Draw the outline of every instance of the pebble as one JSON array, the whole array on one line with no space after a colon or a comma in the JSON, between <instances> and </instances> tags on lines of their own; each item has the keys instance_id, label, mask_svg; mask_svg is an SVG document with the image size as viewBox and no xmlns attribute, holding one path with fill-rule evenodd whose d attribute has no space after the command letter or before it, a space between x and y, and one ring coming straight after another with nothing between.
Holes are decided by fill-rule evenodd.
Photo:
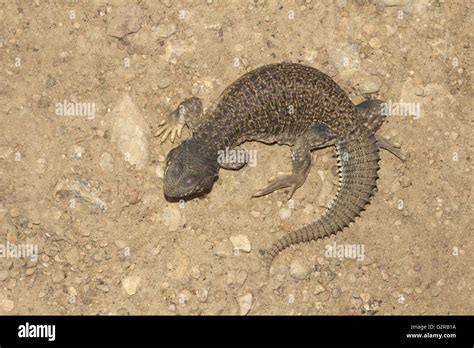
<instances>
[{"instance_id":1,"label":"pebble","mask_svg":"<svg viewBox=\"0 0 474 348\"><path fill-rule=\"evenodd\" d=\"M4 280L8 279L9 275L9 272L6 270L1 270L0 273L0 281L6 281Z\"/></svg>"},{"instance_id":2,"label":"pebble","mask_svg":"<svg viewBox=\"0 0 474 348\"><path fill-rule=\"evenodd\" d=\"M312 268L306 260L302 258L296 258L291 262L290 267L290 275L294 278L298 280L302 280L307 278L312 270Z\"/></svg>"},{"instance_id":3,"label":"pebble","mask_svg":"<svg viewBox=\"0 0 474 348\"><path fill-rule=\"evenodd\" d=\"M380 49L381 47L381 42L379 38L375 37L369 40L369 45L374 49Z\"/></svg>"},{"instance_id":4,"label":"pebble","mask_svg":"<svg viewBox=\"0 0 474 348\"><path fill-rule=\"evenodd\" d=\"M381 86L381 81L378 77L374 76L366 76L360 80L358 85L359 91L363 94L370 94L378 92Z\"/></svg>"},{"instance_id":5,"label":"pebble","mask_svg":"<svg viewBox=\"0 0 474 348\"><path fill-rule=\"evenodd\" d=\"M319 285L316 285L314 289L313 294L316 295L323 293L325 290L325 289L321 284L317 284Z\"/></svg>"},{"instance_id":6,"label":"pebble","mask_svg":"<svg viewBox=\"0 0 474 348\"><path fill-rule=\"evenodd\" d=\"M82 159L85 153L85 148L81 146L77 145L73 145L73 146L70 152L71 153L70 158L75 159Z\"/></svg>"},{"instance_id":7,"label":"pebble","mask_svg":"<svg viewBox=\"0 0 474 348\"><path fill-rule=\"evenodd\" d=\"M284 207L286 208L281 208L279 211L279 216L281 220L285 220L289 218L292 214L292 209L288 208Z\"/></svg>"},{"instance_id":8,"label":"pebble","mask_svg":"<svg viewBox=\"0 0 474 348\"><path fill-rule=\"evenodd\" d=\"M170 86L171 82L169 78L165 77L161 78L160 78L157 83L159 88L164 89Z\"/></svg>"},{"instance_id":9,"label":"pebble","mask_svg":"<svg viewBox=\"0 0 474 348\"><path fill-rule=\"evenodd\" d=\"M148 125L142 116L138 108L131 99L129 95L125 95L113 111L114 124L112 130L112 141L116 144L124 159L132 165L135 165L136 169L142 169L147 165L149 158L149 147L150 131Z\"/></svg>"},{"instance_id":10,"label":"pebble","mask_svg":"<svg viewBox=\"0 0 474 348\"><path fill-rule=\"evenodd\" d=\"M80 260L80 252L78 248L74 247L73 247L66 252L64 256L67 262L72 266L77 265Z\"/></svg>"},{"instance_id":11,"label":"pebble","mask_svg":"<svg viewBox=\"0 0 474 348\"><path fill-rule=\"evenodd\" d=\"M29 215L30 220L32 224L37 225L39 225L41 223L40 218L40 214L37 210L33 210Z\"/></svg>"},{"instance_id":12,"label":"pebble","mask_svg":"<svg viewBox=\"0 0 474 348\"><path fill-rule=\"evenodd\" d=\"M107 152L105 152L101 154L99 158L99 167L100 167L102 171L110 173L113 172L114 168L114 160L111 154Z\"/></svg>"},{"instance_id":13,"label":"pebble","mask_svg":"<svg viewBox=\"0 0 474 348\"><path fill-rule=\"evenodd\" d=\"M31 276L35 273L36 269L35 267L30 267L26 269L25 274L27 276Z\"/></svg>"},{"instance_id":14,"label":"pebble","mask_svg":"<svg viewBox=\"0 0 474 348\"><path fill-rule=\"evenodd\" d=\"M360 49L358 45L354 44L349 45L344 45L336 49L330 50L329 54L331 62L334 66L339 72L343 71L347 69L356 69L360 67L360 62L359 53Z\"/></svg>"},{"instance_id":15,"label":"pebble","mask_svg":"<svg viewBox=\"0 0 474 348\"><path fill-rule=\"evenodd\" d=\"M0 299L0 308L5 312L11 312L14 308L14 302L11 300L4 298L2 299Z\"/></svg>"},{"instance_id":16,"label":"pebble","mask_svg":"<svg viewBox=\"0 0 474 348\"><path fill-rule=\"evenodd\" d=\"M155 175L160 179L163 179L164 177L164 168L162 164L158 164L156 167L155 171Z\"/></svg>"},{"instance_id":17,"label":"pebble","mask_svg":"<svg viewBox=\"0 0 474 348\"><path fill-rule=\"evenodd\" d=\"M182 226L186 223L185 222L184 218L181 213L181 209L176 205L169 205L163 209L162 217L163 223L163 224L169 229L167 230L172 232L177 230Z\"/></svg>"},{"instance_id":18,"label":"pebble","mask_svg":"<svg viewBox=\"0 0 474 348\"><path fill-rule=\"evenodd\" d=\"M175 24L173 23L162 23L158 25L152 28L152 29L156 34L159 38L167 38L173 35L177 32L177 28Z\"/></svg>"},{"instance_id":19,"label":"pebble","mask_svg":"<svg viewBox=\"0 0 474 348\"><path fill-rule=\"evenodd\" d=\"M335 288L332 290L332 294L333 298L339 298L341 296L342 292L343 291L339 288Z\"/></svg>"},{"instance_id":20,"label":"pebble","mask_svg":"<svg viewBox=\"0 0 474 348\"><path fill-rule=\"evenodd\" d=\"M232 250L230 245L227 241L223 240L224 241L217 241L213 249L213 254L216 256L228 256L232 254Z\"/></svg>"},{"instance_id":21,"label":"pebble","mask_svg":"<svg viewBox=\"0 0 474 348\"><path fill-rule=\"evenodd\" d=\"M115 8L112 12L107 24L107 35L119 38L122 38L132 33L134 33L140 30L143 19L143 11L138 5L132 4Z\"/></svg>"},{"instance_id":22,"label":"pebble","mask_svg":"<svg viewBox=\"0 0 474 348\"><path fill-rule=\"evenodd\" d=\"M13 218L17 218L20 214L19 208L15 207L12 207L9 212L10 216Z\"/></svg>"},{"instance_id":23,"label":"pebble","mask_svg":"<svg viewBox=\"0 0 474 348\"><path fill-rule=\"evenodd\" d=\"M365 303L366 303L370 300L371 296L369 293L367 293L363 292L365 293L360 293L359 296L364 302Z\"/></svg>"},{"instance_id":24,"label":"pebble","mask_svg":"<svg viewBox=\"0 0 474 348\"><path fill-rule=\"evenodd\" d=\"M65 277L65 275L63 271L59 270L55 272L54 272L51 277L53 282L55 283L59 283L63 281Z\"/></svg>"},{"instance_id":25,"label":"pebble","mask_svg":"<svg viewBox=\"0 0 474 348\"><path fill-rule=\"evenodd\" d=\"M129 204L135 204L139 202L140 198L140 191L135 187L127 187L126 192L126 199Z\"/></svg>"},{"instance_id":26,"label":"pebble","mask_svg":"<svg viewBox=\"0 0 474 348\"><path fill-rule=\"evenodd\" d=\"M45 158L41 158L36 161L36 167L35 169L38 174L43 174L46 172L47 162Z\"/></svg>"},{"instance_id":27,"label":"pebble","mask_svg":"<svg viewBox=\"0 0 474 348\"><path fill-rule=\"evenodd\" d=\"M332 205L331 204L334 199L333 190L334 192L334 184L329 180L325 180L323 179L322 185L318 198L318 204L319 206L328 208Z\"/></svg>"},{"instance_id":28,"label":"pebble","mask_svg":"<svg viewBox=\"0 0 474 348\"><path fill-rule=\"evenodd\" d=\"M381 271L381 276L384 281L387 281L389 276L388 277L388 273L384 270Z\"/></svg>"},{"instance_id":29,"label":"pebble","mask_svg":"<svg viewBox=\"0 0 474 348\"><path fill-rule=\"evenodd\" d=\"M88 237L90 236L91 232L90 228L85 227L87 226L80 225L77 227L77 231L81 236Z\"/></svg>"},{"instance_id":30,"label":"pebble","mask_svg":"<svg viewBox=\"0 0 474 348\"><path fill-rule=\"evenodd\" d=\"M257 211L253 211L253 209L250 213L252 217L257 218L259 218L261 215L261 213Z\"/></svg>"},{"instance_id":31,"label":"pebble","mask_svg":"<svg viewBox=\"0 0 474 348\"><path fill-rule=\"evenodd\" d=\"M239 234L241 235L231 236L230 239L234 249L234 251L239 250L241 250L247 253L251 251L251 247L250 242L247 236L245 235Z\"/></svg>"},{"instance_id":32,"label":"pebble","mask_svg":"<svg viewBox=\"0 0 474 348\"><path fill-rule=\"evenodd\" d=\"M245 282L248 276L247 272L239 270L237 271L229 271L227 274L226 279L227 285L232 286L238 286L238 287L242 286Z\"/></svg>"},{"instance_id":33,"label":"pebble","mask_svg":"<svg viewBox=\"0 0 474 348\"><path fill-rule=\"evenodd\" d=\"M129 276L122 279L122 285L125 290L129 296L134 295L137 291L141 281L141 278L137 276Z\"/></svg>"},{"instance_id":34,"label":"pebble","mask_svg":"<svg viewBox=\"0 0 474 348\"><path fill-rule=\"evenodd\" d=\"M64 178L59 180L54 189L54 196L56 200L75 197L86 203L90 208L104 210L106 209L106 203L100 199L98 193L100 192L100 188L94 187L92 183L85 178L81 177L70 178L72 179Z\"/></svg>"},{"instance_id":35,"label":"pebble","mask_svg":"<svg viewBox=\"0 0 474 348\"><path fill-rule=\"evenodd\" d=\"M412 183L410 178L405 176L404 176L399 179L399 184L400 182L401 187L406 188L410 186L411 186Z\"/></svg>"},{"instance_id":36,"label":"pebble","mask_svg":"<svg viewBox=\"0 0 474 348\"><path fill-rule=\"evenodd\" d=\"M251 293L248 293L242 296L237 299L239 305L240 311L240 315L247 315L250 310L252 305L253 299L253 297Z\"/></svg>"}]
</instances>

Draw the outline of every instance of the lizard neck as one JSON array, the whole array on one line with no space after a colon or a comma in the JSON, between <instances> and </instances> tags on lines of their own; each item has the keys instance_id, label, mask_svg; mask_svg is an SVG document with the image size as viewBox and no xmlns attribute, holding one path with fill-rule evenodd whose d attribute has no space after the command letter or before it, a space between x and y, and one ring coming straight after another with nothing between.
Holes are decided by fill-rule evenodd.
<instances>
[{"instance_id":1,"label":"lizard neck","mask_svg":"<svg viewBox=\"0 0 474 348\"><path fill-rule=\"evenodd\" d=\"M240 127L235 123L239 118L229 114L221 115L219 113L215 112L199 127L193 135L193 138L201 144L207 151L212 152L217 155L218 151L227 148L232 148L236 146L240 143Z\"/></svg>"}]
</instances>

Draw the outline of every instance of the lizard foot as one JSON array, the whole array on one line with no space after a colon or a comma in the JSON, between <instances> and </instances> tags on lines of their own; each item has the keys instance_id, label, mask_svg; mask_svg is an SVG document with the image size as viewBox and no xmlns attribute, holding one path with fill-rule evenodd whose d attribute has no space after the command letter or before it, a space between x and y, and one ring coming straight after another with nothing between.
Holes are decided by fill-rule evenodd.
<instances>
[{"instance_id":1,"label":"lizard foot","mask_svg":"<svg viewBox=\"0 0 474 348\"><path fill-rule=\"evenodd\" d=\"M270 183L255 193L252 197L258 197L266 195L276 190L289 187L290 188L287 198L291 199L296 189L300 187L304 182L305 178L300 175L284 173L278 173L278 177L270 181Z\"/></svg>"},{"instance_id":2,"label":"lizard foot","mask_svg":"<svg viewBox=\"0 0 474 348\"><path fill-rule=\"evenodd\" d=\"M174 110L176 111L170 112L166 120L162 120L158 126L158 129L154 136L161 136L161 144L170 136L171 143L175 141L176 136L181 137L182 130L185 124L184 114L183 116L179 111L179 109Z\"/></svg>"},{"instance_id":3,"label":"lizard foot","mask_svg":"<svg viewBox=\"0 0 474 348\"><path fill-rule=\"evenodd\" d=\"M388 151L398 158L400 160L403 162L406 160L405 156L402 154L400 150L395 147L390 141L379 135L375 134L375 137L377 141L377 143L379 147Z\"/></svg>"}]
</instances>

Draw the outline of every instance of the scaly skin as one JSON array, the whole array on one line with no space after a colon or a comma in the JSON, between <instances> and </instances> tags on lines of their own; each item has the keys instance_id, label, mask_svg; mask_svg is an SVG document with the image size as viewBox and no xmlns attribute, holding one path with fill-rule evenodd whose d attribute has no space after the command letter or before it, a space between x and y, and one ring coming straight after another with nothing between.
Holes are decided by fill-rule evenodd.
<instances>
[{"instance_id":1,"label":"scaly skin","mask_svg":"<svg viewBox=\"0 0 474 348\"><path fill-rule=\"evenodd\" d=\"M333 234L349 226L369 202L376 186L380 146L401 157L398 151L387 141L374 134L385 120L380 107L381 101L367 101L355 106L341 88L329 77L316 69L298 64L283 63L263 66L240 77L223 92L219 104L197 123L201 107L200 101L196 98L189 99L180 105L180 118L176 112L170 115L168 126L175 124L181 128L185 118L193 134L191 138L184 141L168 154L164 180L164 195L171 199L190 198L210 191L220 168L217 158L218 151L235 147L243 142L252 140L273 143L292 145L293 174L280 176L254 195L261 196L282 188L289 188L289 198L304 182L311 166L311 150L332 145L336 146L339 167L340 187L332 206L316 221L286 235L263 253L269 264L277 254L292 244L314 240ZM169 126L168 133L173 131Z\"/></svg>"}]
</instances>

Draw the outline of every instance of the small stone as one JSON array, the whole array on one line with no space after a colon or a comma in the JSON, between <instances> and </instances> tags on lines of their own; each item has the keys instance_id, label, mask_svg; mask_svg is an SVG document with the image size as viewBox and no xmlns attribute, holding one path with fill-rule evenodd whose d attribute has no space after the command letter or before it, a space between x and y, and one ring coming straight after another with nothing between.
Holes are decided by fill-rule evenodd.
<instances>
[{"instance_id":1,"label":"small stone","mask_svg":"<svg viewBox=\"0 0 474 348\"><path fill-rule=\"evenodd\" d=\"M4 280L8 279L9 275L9 272L6 270L1 270L0 273L0 281L6 281Z\"/></svg>"},{"instance_id":2,"label":"small stone","mask_svg":"<svg viewBox=\"0 0 474 348\"><path fill-rule=\"evenodd\" d=\"M31 268L27 268L25 272L26 277L27 276L31 276L35 273L36 269L35 267L29 267Z\"/></svg>"},{"instance_id":3,"label":"small stone","mask_svg":"<svg viewBox=\"0 0 474 348\"><path fill-rule=\"evenodd\" d=\"M213 249L213 254L216 256L228 256L232 254L232 250L230 245L227 241L223 240L224 241L217 241Z\"/></svg>"},{"instance_id":4,"label":"small stone","mask_svg":"<svg viewBox=\"0 0 474 348\"><path fill-rule=\"evenodd\" d=\"M252 217L257 218L259 218L261 215L261 213L257 211L253 211L253 209L250 213Z\"/></svg>"},{"instance_id":5,"label":"small stone","mask_svg":"<svg viewBox=\"0 0 474 348\"><path fill-rule=\"evenodd\" d=\"M252 305L253 299L253 297L251 293L248 293L242 296L237 299L239 305L240 311L240 315L247 315L250 310Z\"/></svg>"},{"instance_id":6,"label":"small stone","mask_svg":"<svg viewBox=\"0 0 474 348\"><path fill-rule=\"evenodd\" d=\"M125 290L129 296L134 295L137 291L141 281L141 278L137 276L127 276L129 277L125 277L122 281L122 285Z\"/></svg>"},{"instance_id":7,"label":"small stone","mask_svg":"<svg viewBox=\"0 0 474 348\"><path fill-rule=\"evenodd\" d=\"M325 289L321 284L319 284L315 286L314 291L313 290L314 295L317 295L322 293L326 290Z\"/></svg>"},{"instance_id":8,"label":"small stone","mask_svg":"<svg viewBox=\"0 0 474 348\"><path fill-rule=\"evenodd\" d=\"M387 281L389 276L388 277L388 273L384 270L381 271L381 276L384 281Z\"/></svg>"},{"instance_id":9,"label":"small stone","mask_svg":"<svg viewBox=\"0 0 474 348\"><path fill-rule=\"evenodd\" d=\"M10 216L13 218L17 218L20 214L19 208L15 207L12 207L9 212Z\"/></svg>"},{"instance_id":10,"label":"small stone","mask_svg":"<svg viewBox=\"0 0 474 348\"><path fill-rule=\"evenodd\" d=\"M152 28L152 29L156 34L159 38L167 38L173 35L177 32L177 28L175 24L173 23L160 23L160 24Z\"/></svg>"},{"instance_id":11,"label":"small stone","mask_svg":"<svg viewBox=\"0 0 474 348\"><path fill-rule=\"evenodd\" d=\"M312 268L305 259L299 258L292 260L290 267L290 275L294 278L298 280L302 280L307 278L311 272Z\"/></svg>"},{"instance_id":12,"label":"small stone","mask_svg":"<svg viewBox=\"0 0 474 348\"><path fill-rule=\"evenodd\" d=\"M73 159L82 159L84 155L85 151L84 147L77 145L73 145L71 152L71 156L69 156Z\"/></svg>"},{"instance_id":13,"label":"small stone","mask_svg":"<svg viewBox=\"0 0 474 348\"><path fill-rule=\"evenodd\" d=\"M91 233L91 229L86 227L87 226L82 225L78 225L77 227L77 231L80 235L85 237L89 237Z\"/></svg>"},{"instance_id":14,"label":"small stone","mask_svg":"<svg viewBox=\"0 0 474 348\"><path fill-rule=\"evenodd\" d=\"M111 154L107 152L105 152L101 154L99 158L99 167L105 172L113 172L114 168L114 162L113 158Z\"/></svg>"},{"instance_id":15,"label":"small stone","mask_svg":"<svg viewBox=\"0 0 474 348\"><path fill-rule=\"evenodd\" d=\"M140 193L137 187L127 187L126 192L126 199L129 204L135 204L139 202L140 198Z\"/></svg>"},{"instance_id":16,"label":"small stone","mask_svg":"<svg viewBox=\"0 0 474 348\"><path fill-rule=\"evenodd\" d=\"M226 279L227 285L232 286L237 286L239 287L243 285L247 278L247 272L243 271L231 271L227 273Z\"/></svg>"},{"instance_id":17,"label":"small stone","mask_svg":"<svg viewBox=\"0 0 474 348\"><path fill-rule=\"evenodd\" d=\"M0 308L5 312L11 312L14 308L14 303L13 301L6 298L2 298L4 299L0 299Z\"/></svg>"},{"instance_id":18,"label":"small stone","mask_svg":"<svg viewBox=\"0 0 474 348\"><path fill-rule=\"evenodd\" d=\"M56 85L56 79L51 75L49 73L47 79L46 84L48 88L50 88Z\"/></svg>"},{"instance_id":19,"label":"small stone","mask_svg":"<svg viewBox=\"0 0 474 348\"><path fill-rule=\"evenodd\" d=\"M108 286L104 284L99 284L95 287L105 293L109 292L110 290Z\"/></svg>"},{"instance_id":20,"label":"small stone","mask_svg":"<svg viewBox=\"0 0 474 348\"><path fill-rule=\"evenodd\" d=\"M195 279L199 279L201 275L201 272L198 266L194 266L191 270L192 277Z\"/></svg>"},{"instance_id":21,"label":"small stone","mask_svg":"<svg viewBox=\"0 0 474 348\"><path fill-rule=\"evenodd\" d=\"M381 86L381 81L378 77L374 76L367 76L367 77L360 79L358 87L359 87L359 91L363 94L370 94L378 92Z\"/></svg>"},{"instance_id":22,"label":"small stone","mask_svg":"<svg viewBox=\"0 0 474 348\"><path fill-rule=\"evenodd\" d=\"M342 290L338 288L335 288L332 290L332 294L333 298L339 298L341 296L342 292Z\"/></svg>"},{"instance_id":23,"label":"small stone","mask_svg":"<svg viewBox=\"0 0 474 348\"><path fill-rule=\"evenodd\" d=\"M365 302L363 303L367 303L370 300L371 296L369 293L360 293L359 297Z\"/></svg>"},{"instance_id":24,"label":"small stone","mask_svg":"<svg viewBox=\"0 0 474 348\"><path fill-rule=\"evenodd\" d=\"M74 248L69 249L64 255L66 260L70 265L75 266L80 260L80 252L78 248L72 247Z\"/></svg>"},{"instance_id":25,"label":"small stone","mask_svg":"<svg viewBox=\"0 0 474 348\"><path fill-rule=\"evenodd\" d=\"M241 250L247 253L251 251L251 247L250 242L247 236L242 234L240 235L232 236L231 235L230 240L233 245L234 251Z\"/></svg>"},{"instance_id":26,"label":"small stone","mask_svg":"<svg viewBox=\"0 0 474 348\"><path fill-rule=\"evenodd\" d=\"M376 38L378 37L374 37L369 40L369 45L374 49L380 49L381 47L381 43L380 39Z\"/></svg>"},{"instance_id":27,"label":"small stone","mask_svg":"<svg viewBox=\"0 0 474 348\"><path fill-rule=\"evenodd\" d=\"M166 207L165 207L162 214L162 218L164 225L169 229L167 230L172 232L177 230L182 226L185 224L184 218L181 213L181 209L175 205L171 205Z\"/></svg>"},{"instance_id":28,"label":"small stone","mask_svg":"<svg viewBox=\"0 0 474 348\"><path fill-rule=\"evenodd\" d=\"M158 79L158 83L157 83L159 88L164 89L170 86L170 82L171 83L169 79L165 77Z\"/></svg>"},{"instance_id":29,"label":"small stone","mask_svg":"<svg viewBox=\"0 0 474 348\"><path fill-rule=\"evenodd\" d=\"M158 164L155 170L155 174L158 178L163 179L164 177L164 170L163 165L159 164L159 166Z\"/></svg>"},{"instance_id":30,"label":"small stone","mask_svg":"<svg viewBox=\"0 0 474 348\"><path fill-rule=\"evenodd\" d=\"M410 178L405 176L404 176L399 179L399 184L400 182L401 187L406 188L410 186L411 186L412 183Z\"/></svg>"},{"instance_id":31,"label":"small stone","mask_svg":"<svg viewBox=\"0 0 474 348\"><path fill-rule=\"evenodd\" d=\"M138 5L132 4L127 5L119 7L115 9L112 12L111 16L107 24L107 35L119 38L123 38L129 34L134 33L140 30L143 19L143 11Z\"/></svg>"},{"instance_id":32,"label":"small stone","mask_svg":"<svg viewBox=\"0 0 474 348\"><path fill-rule=\"evenodd\" d=\"M147 165L149 157L149 145L150 131L147 123L141 114L139 109L132 100L129 95L125 95L115 108L113 112L114 122L112 130L112 140L117 146L119 150L123 155L124 160L128 162L132 165L135 165L136 169L142 169Z\"/></svg>"},{"instance_id":33,"label":"small stone","mask_svg":"<svg viewBox=\"0 0 474 348\"><path fill-rule=\"evenodd\" d=\"M36 210L32 210L29 216L31 223L35 225L39 225L40 223L40 213Z\"/></svg>"},{"instance_id":34,"label":"small stone","mask_svg":"<svg viewBox=\"0 0 474 348\"><path fill-rule=\"evenodd\" d=\"M52 274L52 281L55 283L59 283L63 281L65 277L65 275L63 271L59 270Z\"/></svg>"},{"instance_id":35,"label":"small stone","mask_svg":"<svg viewBox=\"0 0 474 348\"><path fill-rule=\"evenodd\" d=\"M209 290L207 288L203 288L198 291L198 297L200 302L203 303L207 302Z\"/></svg>"},{"instance_id":36,"label":"small stone","mask_svg":"<svg viewBox=\"0 0 474 348\"><path fill-rule=\"evenodd\" d=\"M286 208L281 208L279 211L279 216L281 220L285 220L289 218L290 217L292 213L292 209Z\"/></svg>"}]
</instances>

